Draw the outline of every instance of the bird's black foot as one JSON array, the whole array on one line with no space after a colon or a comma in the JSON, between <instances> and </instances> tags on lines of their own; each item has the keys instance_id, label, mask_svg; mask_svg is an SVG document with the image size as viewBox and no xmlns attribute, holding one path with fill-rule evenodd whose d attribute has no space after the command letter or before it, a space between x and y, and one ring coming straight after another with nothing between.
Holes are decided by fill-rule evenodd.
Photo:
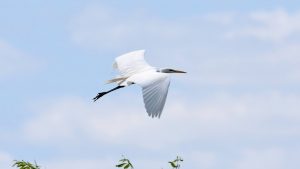
<instances>
[{"instance_id":1,"label":"bird's black foot","mask_svg":"<svg viewBox=\"0 0 300 169\"><path fill-rule=\"evenodd\" d=\"M96 97L93 98L94 102L100 98L104 95L108 93L109 92L100 92L102 93L98 93Z\"/></svg>"}]
</instances>

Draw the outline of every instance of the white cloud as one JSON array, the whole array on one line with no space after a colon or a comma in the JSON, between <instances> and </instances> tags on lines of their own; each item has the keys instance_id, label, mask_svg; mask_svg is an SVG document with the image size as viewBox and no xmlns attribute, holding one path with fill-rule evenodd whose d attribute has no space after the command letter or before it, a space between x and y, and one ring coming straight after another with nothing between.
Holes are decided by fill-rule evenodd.
<instances>
[{"instance_id":1,"label":"white cloud","mask_svg":"<svg viewBox=\"0 0 300 169\"><path fill-rule=\"evenodd\" d=\"M272 169L284 169L286 165L285 166L286 158L285 160L286 155L284 151L279 149L274 149L273 147L273 149L253 150L254 149L244 150L241 155L241 159L236 163L235 169L267 169L265 168Z\"/></svg>"},{"instance_id":2,"label":"white cloud","mask_svg":"<svg viewBox=\"0 0 300 169\"><path fill-rule=\"evenodd\" d=\"M0 167L1 169L10 168L10 165L11 167L13 163L13 159L10 154L3 152L0 151Z\"/></svg>"},{"instance_id":3,"label":"white cloud","mask_svg":"<svg viewBox=\"0 0 300 169\"><path fill-rule=\"evenodd\" d=\"M31 57L27 55L5 42L0 40L0 78L6 77L9 76L13 76L17 74L22 74L25 72L29 72L37 68L37 61L35 60Z\"/></svg>"},{"instance_id":4,"label":"white cloud","mask_svg":"<svg viewBox=\"0 0 300 169\"><path fill-rule=\"evenodd\" d=\"M131 50L143 48L147 48L146 59L155 66L162 67L179 67L189 72L185 77L177 79L195 86L202 85L216 85L221 86L244 85L265 85L269 84L273 86L285 84L295 84L300 82L298 55L299 51L299 43L293 42L267 46L263 50L259 50L255 47L248 46L238 46L240 38L229 39L223 38L224 34L229 34L233 37L253 37L259 40L268 40L281 41L291 36L300 30L299 16L298 12L292 13L288 13L283 10L256 12L252 12L245 14L235 12L211 13L193 17L183 18L176 20L160 18L135 11L131 11L125 15L116 9L104 8L98 5L86 7L79 15L72 20L70 30L73 41L81 46L100 50L109 49L116 51L121 51L117 54ZM230 52L227 48L234 49L234 52ZM218 23L221 25L216 25L210 23ZM279 62L279 60L284 60L284 62Z\"/></svg>"},{"instance_id":5,"label":"white cloud","mask_svg":"<svg viewBox=\"0 0 300 169\"><path fill-rule=\"evenodd\" d=\"M243 53L237 54L230 57L218 58L211 58L199 59L197 66L192 68L186 76L190 84L199 85L199 84L206 85L217 85L221 86L240 85L253 86L260 85L267 85L271 88L275 86L281 86L289 84L294 85L300 83L300 61L298 55L300 51L300 43L286 43L286 44L274 47L264 52L258 52L252 56L246 54L243 57Z\"/></svg>"},{"instance_id":6,"label":"white cloud","mask_svg":"<svg viewBox=\"0 0 300 169\"><path fill-rule=\"evenodd\" d=\"M265 11L253 12L247 15L240 18L240 25L237 19L235 23L237 28L233 28L233 30L226 35L229 37L251 37L256 38L259 40L264 40L278 42L285 40L295 34L300 33L300 12L290 13L280 9L280 10L269 11Z\"/></svg>"},{"instance_id":7,"label":"white cloud","mask_svg":"<svg viewBox=\"0 0 300 169\"><path fill-rule=\"evenodd\" d=\"M203 16L203 19L207 21L212 22L219 24L227 25L232 24L235 20L237 14L234 12L222 12L218 13L210 13Z\"/></svg>"},{"instance_id":8,"label":"white cloud","mask_svg":"<svg viewBox=\"0 0 300 169\"><path fill-rule=\"evenodd\" d=\"M299 121L300 117L297 111L299 108L300 98L292 95L275 94L269 94L233 96L227 94L221 95L216 95L201 101L194 102L176 101L169 99L162 118L158 120L145 117L146 113L141 102L119 104L117 108L115 105L91 104L79 98L73 98L57 99L57 101L41 109L37 115L26 122L24 129L24 135L30 140L38 143L57 142L61 144L71 144L68 142L76 143L77 138L84 137L89 140L93 140L106 145L119 145L136 146L148 149L167 149L166 145L173 146L184 144L186 142L199 140L201 138L220 139L224 139L228 136L239 138L248 137L266 139L266 140L278 137L293 137L300 128L296 125ZM133 100L142 101L138 97ZM122 103L118 98L115 102ZM195 129L198 131L191 134ZM137 104L136 106L129 106Z\"/></svg>"},{"instance_id":9,"label":"white cloud","mask_svg":"<svg viewBox=\"0 0 300 169\"><path fill-rule=\"evenodd\" d=\"M93 104L83 100L80 98L64 98L58 100L52 104L48 105L39 112L36 117L32 119L25 125L24 130L27 137L33 140L45 142L72 140L82 134L92 138L98 138L105 142L113 142L118 138L124 136L126 131L130 129L133 125L137 125L141 123L137 118L139 118L140 113L135 113L138 111L131 109L129 110L116 108L115 105L111 105L110 110L99 106L99 104ZM126 123L130 123L130 125L126 125Z\"/></svg>"},{"instance_id":10,"label":"white cloud","mask_svg":"<svg viewBox=\"0 0 300 169\"><path fill-rule=\"evenodd\" d=\"M82 46L90 48L90 47L103 50L106 49L113 49L117 48L122 50L130 48L136 49L136 48L148 46L153 42L160 43L158 44L172 42L172 40L179 40L185 32L187 30L183 30L185 26L177 24L174 22L166 20L162 20L148 16L144 13L135 11L125 14L115 9L107 8L97 5L87 6L78 16L74 18L70 24L70 28L71 36L74 42Z\"/></svg>"},{"instance_id":11,"label":"white cloud","mask_svg":"<svg viewBox=\"0 0 300 169\"><path fill-rule=\"evenodd\" d=\"M215 152L202 152L198 151L200 152L191 152L188 156L189 161L187 162L191 164L187 164L183 163L183 166L188 165L189 165L193 164L194 166L195 167L203 169L212 169L216 167L218 162L217 156L216 156Z\"/></svg>"},{"instance_id":12,"label":"white cloud","mask_svg":"<svg viewBox=\"0 0 300 169\"><path fill-rule=\"evenodd\" d=\"M261 40L280 42L287 39L300 32L300 12L289 13L285 10L257 11L247 13L229 12L218 12L205 14L197 16L191 16L187 18L182 18L175 20L162 18L139 11L135 11L127 12L125 16L123 12L110 8L105 8L100 5L87 6L76 18L75 16L70 24L70 30L71 36L75 43L85 47L90 47L103 50L109 48L125 50L131 49L149 47L162 45L166 48L172 47L172 50L180 51L180 50L197 52L203 44L212 43L211 39L216 40L220 40L223 36L236 39L240 37L252 37ZM211 25L211 23L216 23L221 25Z\"/></svg>"}]
</instances>

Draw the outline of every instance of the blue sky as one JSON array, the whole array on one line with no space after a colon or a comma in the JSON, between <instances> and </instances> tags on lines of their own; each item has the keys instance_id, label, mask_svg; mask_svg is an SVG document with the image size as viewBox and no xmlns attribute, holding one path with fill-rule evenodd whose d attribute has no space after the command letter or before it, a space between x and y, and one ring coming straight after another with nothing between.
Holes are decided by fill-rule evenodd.
<instances>
[{"instance_id":1,"label":"blue sky","mask_svg":"<svg viewBox=\"0 0 300 169\"><path fill-rule=\"evenodd\" d=\"M300 148L299 144L300 138L300 57L300 3L296 1L219 1L129 1L125 2L115 1L29 1L0 1L0 85L1 89L0 116L0 169L10 168L13 159L36 160L45 168L63 169L68 168L81 169L112 168L123 153L134 162L136 168L167 168L166 162L180 154L185 160L182 168L205 169L295 169L299 166ZM93 103L91 99L100 91L115 87L103 84L106 80L117 74L112 68L114 57L136 49L146 49L146 60L154 66L178 68L188 71L186 75L173 76L168 98L161 120L148 118L143 106L140 88L135 85L107 96L97 103Z\"/></svg>"}]
</instances>

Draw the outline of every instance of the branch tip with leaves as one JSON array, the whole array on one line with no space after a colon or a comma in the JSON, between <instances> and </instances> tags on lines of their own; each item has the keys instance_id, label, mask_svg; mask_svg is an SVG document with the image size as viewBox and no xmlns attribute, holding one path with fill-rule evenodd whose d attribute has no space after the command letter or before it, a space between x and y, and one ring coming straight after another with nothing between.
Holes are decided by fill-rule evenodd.
<instances>
[{"instance_id":1,"label":"branch tip with leaves","mask_svg":"<svg viewBox=\"0 0 300 169\"><path fill-rule=\"evenodd\" d=\"M134 168L132 164L129 159L128 159L123 156L123 159L119 160L119 164L116 165L117 168L129 169L127 168L133 169Z\"/></svg>"},{"instance_id":2,"label":"branch tip with leaves","mask_svg":"<svg viewBox=\"0 0 300 169\"><path fill-rule=\"evenodd\" d=\"M184 161L183 160L181 157L177 156L175 160L169 162L172 168L175 169L179 169L180 167L180 163Z\"/></svg>"},{"instance_id":3,"label":"branch tip with leaves","mask_svg":"<svg viewBox=\"0 0 300 169\"><path fill-rule=\"evenodd\" d=\"M40 165L39 167L36 162L33 164L29 162L23 161L25 160L17 161L19 160L14 160L14 165L13 163L12 167L16 167L20 169L40 169Z\"/></svg>"}]
</instances>

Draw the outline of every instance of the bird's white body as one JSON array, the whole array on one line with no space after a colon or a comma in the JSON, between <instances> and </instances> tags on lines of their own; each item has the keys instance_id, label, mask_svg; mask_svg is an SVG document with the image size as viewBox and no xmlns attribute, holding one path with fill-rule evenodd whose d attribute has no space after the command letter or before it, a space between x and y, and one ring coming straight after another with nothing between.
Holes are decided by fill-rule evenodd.
<instances>
[{"instance_id":1,"label":"bird's white body","mask_svg":"<svg viewBox=\"0 0 300 169\"><path fill-rule=\"evenodd\" d=\"M133 84L137 84L143 87L150 85L154 82L160 79L165 79L170 77L170 75L165 73L157 72L155 71L157 70L147 70L147 71L139 73L133 75L128 78L122 83L120 85L128 86Z\"/></svg>"},{"instance_id":2,"label":"bird's white body","mask_svg":"<svg viewBox=\"0 0 300 169\"><path fill-rule=\"evenodd\" d=\"M184 73L186 72L169 69L158 69L149 65L144 59L144 55L145 51L143 50L137 50L120 56L116 58L113 67L117 69L120 74L115 78L108 81L108 83L117 83L119 86L113 89L108 92L103 92L98 94L93 100L96 100L105 94L122 87L125 87L134 84L136 84L142 87L144 101L146 110L149 116L154 117L160 117L161 114L164 107L167 96L170 83L170 75L167 73Z\"/></svg>"}]
</instances>

